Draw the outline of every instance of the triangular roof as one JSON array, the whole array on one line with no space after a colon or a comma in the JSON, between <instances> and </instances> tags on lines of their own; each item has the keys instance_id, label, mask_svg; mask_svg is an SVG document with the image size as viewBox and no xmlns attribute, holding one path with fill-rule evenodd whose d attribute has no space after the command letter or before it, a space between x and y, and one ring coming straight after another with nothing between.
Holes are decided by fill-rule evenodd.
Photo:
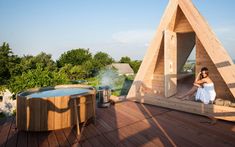
<instances>
[{"instance_id":1,"label":"triangular roof","mask_svg":"<svg viewBox=\"0 0 235 147\"><path fill-rule=\"evenodd\" d=\"M134 71L133 70L128 63L112 63L111 66L118 70L118 73L121 74L134 74Z\"/></svg>"},{"instance_id":2,"label":"triangular roof","mask_svg":"<svg viewBox=\"0 0 235 147\"><path fill-rule=\"evenodd\" d=\"M144 85L148 85L148 82L152 80L154 76L154 72L159 61L159 57L161 50L162 46L165 46L164 41L164 32L169 29L177 33L181 33L181 31L186 32L194 32L194 36L191 33L191 37L195 36L200 44L204 48L206 53L215 67L219 75L225 84L226 85L225 89L229 89L229 91L235 99L235 66L231 58L226 51L217 38L215 34L211 29L205 20L198 11L193 4L191 0L169 0L169 3L165 11L155 35L149 47L138 72L128 94L127 98L136 97L136 83L141 83ZM195 41L184 46L190 47L195 45Z\"/></svg>"}]
</instances>

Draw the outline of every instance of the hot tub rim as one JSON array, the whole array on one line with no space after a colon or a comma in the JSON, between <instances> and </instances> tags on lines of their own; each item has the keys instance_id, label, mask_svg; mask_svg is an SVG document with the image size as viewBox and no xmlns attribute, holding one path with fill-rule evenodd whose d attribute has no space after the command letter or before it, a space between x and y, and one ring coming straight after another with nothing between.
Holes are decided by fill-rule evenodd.
<instances>
[{"instance_id":1,"label":"hot tub rim","mask_svg":"<svg viewBox=\"0 0 235 147\"><path fill-rule=\"evenodd\" d=\"M88 85L76 84L64 84L64 85L48 86L48 87L32 88L28 89L18 93L16 96L19 97L24 97L28 99L32 98L27 95L29 95L36 92L41 92L51 90L66 88L82 88L91 90L89 92L85 92L77 94L70 95L68 96L74 97L82 95L86 94L84 95L94 94L96 93L96 89L93 87ZM37 97L40 98L46 98L44 97ZM57 97L61 97L59 96L54 96Z\"/></svg>"}]
</instances>

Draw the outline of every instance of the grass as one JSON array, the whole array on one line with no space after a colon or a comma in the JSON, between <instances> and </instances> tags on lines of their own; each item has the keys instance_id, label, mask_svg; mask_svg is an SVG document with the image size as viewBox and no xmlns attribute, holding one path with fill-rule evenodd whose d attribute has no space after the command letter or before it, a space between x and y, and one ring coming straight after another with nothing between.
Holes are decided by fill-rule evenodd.
<instances>
[{"instance_id":1,"label":"grass","mask_svg":"<svg viewBox=\"0 0 235 147\"><path fill-rule=\"evenodd\" d=\"M88 83L88 85L93 86L95 87L99 85L99 79L97 77L94 77L86 79Z\"/></svg>"}]
</instances>

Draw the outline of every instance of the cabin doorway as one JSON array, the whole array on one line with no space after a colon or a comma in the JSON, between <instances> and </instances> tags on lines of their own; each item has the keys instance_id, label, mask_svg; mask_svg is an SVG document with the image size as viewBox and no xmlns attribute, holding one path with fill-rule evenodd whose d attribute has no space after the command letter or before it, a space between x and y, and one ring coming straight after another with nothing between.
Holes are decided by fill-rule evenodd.
<instances>
[{"instance_id":1,"label":"cabin doorway","mask_svg":"<svg viewBox=\"0 0 235 147\"><path fill-rule=\"evenodd\" d=\"M164 95L166 97L170 97L177 94L187 90L187 89L191 88L195 75L195 51L195 34L194 32L184 33L178 33L171 31L165 31L164 38L164 84L165 88Z\"/></svg>"}]
</instances>

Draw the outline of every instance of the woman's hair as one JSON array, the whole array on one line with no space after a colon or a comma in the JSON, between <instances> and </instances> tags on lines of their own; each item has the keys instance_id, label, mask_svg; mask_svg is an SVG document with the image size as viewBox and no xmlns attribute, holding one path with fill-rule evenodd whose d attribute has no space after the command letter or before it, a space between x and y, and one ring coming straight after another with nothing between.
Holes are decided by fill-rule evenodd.
<instances>
[{"instance_id":1,"label":"woman's hair","mask_svg":"<svg viewBox=\"0 0 235 147\"><path fill-rule=\"evenodd\" d=\"M202 67L201 69L201 73L200 77L201 79L204 78L202 74L203 71L206 71L204 72L208 75L207 76L209 75L209 71L207 67Z\"/></svg>"}]
</instances>

